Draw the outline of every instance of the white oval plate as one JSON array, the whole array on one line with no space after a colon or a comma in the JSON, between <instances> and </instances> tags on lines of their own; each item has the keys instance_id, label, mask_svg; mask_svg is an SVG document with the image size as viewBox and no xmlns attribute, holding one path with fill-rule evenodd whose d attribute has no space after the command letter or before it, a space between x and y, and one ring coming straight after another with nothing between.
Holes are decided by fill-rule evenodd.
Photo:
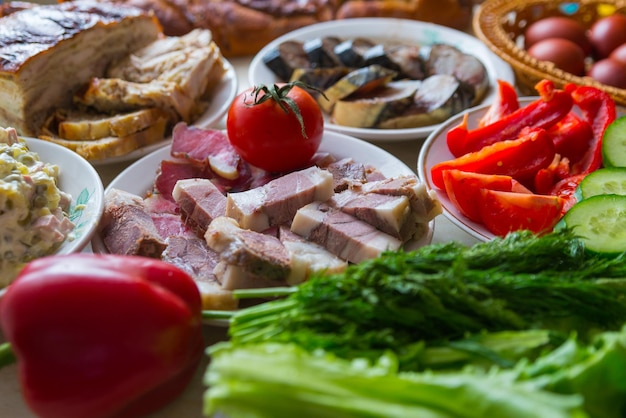
<instances>
[{"instance_id":1,"label":"white oval plate","mask_svg":"<svg viewBox=\"0 0 626 418\"><path fill-rule=\"evenodd\" d=\"M33 138L23 138L31 151L38 153L40 160L44 162L59 166L59 188L63 191L70 194L72 199L69 216L75 227L71 235L57 250L54 254L68 254L82 251L92 239L103 212L104 204L103 185L99 175L91 164L74 152L66 148L56 144Z\"/></svg>"},{"instance_id":2,"label":"white oval plate","mask_svg":"<svg viewBox=\"0 0 626 418\"><path fill-rule=\"evenodd\" d=\"M222 82L217 87L213 94L211 103L209 107L203 115L190 125L200 127L211 127L223 117L227 112L233 99L235 98L238 92L238 81L236 71L232 64L224 58L224 64L226 71L222 78ZM154 151L171 143L171 136L162 141L143 147L121 156L100 160L94 160L90 162L96 166L110 164L135 160L147 155Z\"/></svg>"},{"instance_id":3,"label":"white oval plate","mask_svg":"<svg viewBox=\"0 0 626 418\"><path fill-rule=\"evenodd\" d=\"M407 175L415 175L414 171L390 153L374 145L356 138L333 132L325 132L322 141L319 151L330 153L338 159L352 157L355 161L374 166L388 177ZM170 146L158 150L132 164L118 175L108 186L105 192L113 188L123 190L143 197L152 189L154 180L161 161L170 159ZM404 248L413 249L431 243L435 222L431 222L428 232L418 240L411 241ZM107 252L98 233L93 235L92 246L94 252Z\"/></svg>"},{"instance_id":4,"label":"white oval plate","mask_svg":"<svg viewBox=\"0 0 626 418\"><path fill-rule=\"evenodd\" d=\"M443 214L453 223L474 237L482 241L488 241L494 239L495 235L488 230L484 225L470 220L463 215L458 210L448 197L445 191L438 188L432 183L431 168L437 163L450 160L455 158L448 149L446 138L448 131L462 122L464 114L468 113L468 127L472 128L477 126L479 120L485 113L490 106L486 104L466 111L449 119L434 131L425 141L419 153L417 170L419 178L426 183L428 188L435 191L443 207ZM520 97L519 100L520 107L524 107L538 98L536 97Z\"/></svg>"},{"instance_id":5,"label":"white oval plate","mask_svg":"<svg viewBox=\"0 0 626 418\"><path fill-rule=\"evenodd\" d=\"M250 85L269 84L281 81L264 64L263 57L283 42L289 40L305 41L325 36L337 36L343 39L357 37L364 37L384 41L407 41L427 45L442 43L454 46L462 51L474 55L487 67L491 87L482 103L490 103L497 93L497 80L502 79L514 85L515 78L511 67L492 52L478 39L468 34L440 25L412 20L381 18L356 18L325 22L304 27L279 37L264 47L252 60L249 69L248 76ZM325 126L328 130L353 136L358 138L375 141L389 141L412 140L426 137L440 125L406 129L372 129L347 127L334 124L327 121Z\"/></svg>"}]
</instances>

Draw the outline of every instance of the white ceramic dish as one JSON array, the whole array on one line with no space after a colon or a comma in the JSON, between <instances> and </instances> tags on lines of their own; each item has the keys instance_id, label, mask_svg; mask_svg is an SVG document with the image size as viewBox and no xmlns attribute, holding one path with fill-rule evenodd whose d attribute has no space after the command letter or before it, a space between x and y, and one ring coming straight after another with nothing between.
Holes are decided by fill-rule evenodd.
<instances>
[{"instance_id":1,"label":"white ceramic dish","mask_svg":"<svg viewBox=\"0 0 626 418\"><path fill-rule=\"evenodd\" d=\"M82 251L90 242L102 215L104 206L103 184L98 174L92 165L73 151L56 144L33 138L24 138L30 150L37 152L41 161L54 164L59 166L59 188L71 195L72 201L69 216L75 227L71 235L58 249L54 254L68 254Z\"/></svg>"},{"instance_id":2,"label":"white ceramic dish","mask_svg":"<svg viewBox=\"0 0 626 418\"><path fill-rule=\"evenodd\" d=\"M388 177L404 175L415 175L413 171L401 161L386 151L370 143L348 136L332 132L325 132L320 148L320 152L329 152L338 159L351 157L356 161L373 165ZM158 150L147 156L135 162L116 177L109 185L105 191L114 188L119 189L143 196L152 188L154 179L161 161L171 158L169 146ZM431 243L435 222L431 222L428 232L421 239L409 242L406 249L413 249ZM92 241L92 248L94 252L107 252L99 235L95 234Z\"/></svg>"},{"instance_id":3,"label":"white ceramic dish","mask_svg":"<svg viewBox=\"0 0 626 418\"><path fill-rule=\"evenodd\" d=\"M404 41L415 42L422 45L431 45L435 43L445 43L453 46L480 59L487 69L491 87L482 103L490 103L497 93L496 82L498 78L514 84L515 78L511 67L493 53L477 38L456 30L435 24L411 20L379 18L358 18L325 22L308 26L283 35L267 45L253 58L249 67L248 78L251 85L276 83L280 80L263 63L263 58L280 43L289 40L305 41L325 36L337 36L343 39L358 37L387 41ZM412 140L426 137L440 125L406 129L370 129L346 127L326 122L326 129L353 136L358 138L375 141L389 141Z\"/></svg>"},{"instance_id":4,"label":"white ceramic dish","mask_svg":"<svg viewBox=\"0 0 626 418\"><path fill-rule=\"evenodd\" d=\"M221 83L216 89L209 107L203 115L191 125L202 127L210 127L216 124L220 119L226 115L232 101L236 96L238 92L238 81L235 69L230 62L224 59L224 63L226 70ZM91 163L96 166L123 162L135 160L147 155L154 151L171 143L171 136L162 141L133 151L125 155L101 160L95 160Z\"/></svg>"},{"instance_id":5,"label":"white ceramic dish","mask_svg":"<svg viewBox=\"0 0 626 418\"><path fill-rule=\"evenodd\" d=\"M451 118L430 134L422 146L419 153L417 169L419 178L426 183L428 188L435 191L443 207L443 214L453 223L474 237L482 241L492 240L496 236L479 223L470 220L460 213L448 197L444 190L437 188L432 182L432 178L430 173L432 166L440 162L455 159L447 147L446 136L448 131L462 122L464 114L468 113L468 127L472 128L477 126L478 120L482 117L490 106L486 104L481 106L468 110ZM519 97L520 107L524 107L533 101L538 97Z\"/></svg>"}]
</instances>

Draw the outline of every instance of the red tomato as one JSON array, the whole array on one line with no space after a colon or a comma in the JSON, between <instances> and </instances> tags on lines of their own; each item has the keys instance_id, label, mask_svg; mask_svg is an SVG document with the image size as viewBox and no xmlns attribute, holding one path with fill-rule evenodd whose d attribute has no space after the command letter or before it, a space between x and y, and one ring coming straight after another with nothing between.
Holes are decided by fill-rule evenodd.
<instances>
[{"instance_id":1,"label":"red tomato","mask_svg":"<svg viewBox=\"0 0 626 418\"><path fill-rule=\"evenodd\" d=\"M513 191L521 193L532 193L512 177L503 175L493 175L467 172L453 169L442 172L447 196L459 211L470 220L477 222L482 221L479 202L481 189L485 189L503 191Z\"/></svg>"},{"instance_id":2,"label":"red tomato","mask_svg":"<svg viewBox=\"0 0 626 418\"><path fill-rule=\"evenodd\" d=\"M550 192L551 196L552 195L558 196L564 199L563 213L567 212L578 200L576 192L579 185L586 175L587 174L579 174L564 179L555 184Z\"/></svg>"},{"instance_id":3,"label":"red tomato","mask_svg":"<svg viewBox=\"0 0 626 418\"><path fill-rule=\"evenodd\" d=\"M236 97L229 109L227 120L227 134L232 145L244 160L256 167L272 172L287 172L306 167L320 146L324 129L323 114L316 101L306 90L291 83L268 87L250 88ZM303 120L298 119L297 114L288 104L289 99L294 102Z\"/></svg>"},{"instance_id":4,"label":"red tomato","mask_svg":"<svg viewBox=\"0 0 626 418\"><path fill-rule=\"evenodd\" d=\"M561 217L564 200L557 196L517 193L482 189L480 203L483 223L494 235L503 236L510 232L521 230L529 230L537 234L542 234L552 230Z\"/></svg>"}]
</instances>

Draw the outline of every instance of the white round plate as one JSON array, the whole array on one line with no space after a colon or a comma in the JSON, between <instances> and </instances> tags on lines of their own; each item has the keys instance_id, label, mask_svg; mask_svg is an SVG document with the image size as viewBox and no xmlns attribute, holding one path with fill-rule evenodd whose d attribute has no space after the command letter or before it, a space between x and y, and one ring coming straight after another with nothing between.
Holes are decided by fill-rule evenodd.
<instances>
[{"instance_id":1,"label":"white round plate","mask_svg":"<svg viewBox=\"0 0 626 418\"><path fill-rule=\"evenodd\" d=\"M203 115L190 125L201 127L210 127L220 120L227 112L233 99L235 98L238 92L238 81L236 71L232 64L224 58L224 64L226 71L222 78L222 82L217 87L213 94L211 103L209 107ZM171 143L171 136L162 141L140 148L122 156L99 160L90 161L95 166L110 164L135 160L147 155L154 151Z\"/></svg>"},{"instance_id":2,"label":"white round plate","mask_svg":"<svg viewBox=\"0 0 626 418\"><path fill-rule=\"evenodd\" d=\"M454 46L462 51L474 55L487 67L491 87L482 103L490 103L497 93L497 80L502 79L514 85L515 78L511 67L492 52L478 39L468 34L440 25L412 20L381 18L356 18L324 22L304 27L279 37L267 45L253 58L249 67L248 77L250 85L269 84L281 81L264 64L263 57L283 42L289 40L307 41L324 36L337 36L343 39L358 37L363 37L383 41L406 41L426 45L442 43ZM389 141L412 140L426 137L440 125L406 129L378 129L356 128L337 125L327 121L325 126L329 130L372 141Z\"/></svg>"},{"instance_id":3,"label":"white round plate","mask_svg":"<svg viewBox=\"0 0 626 418\"><path fill-rule=\"evenodd\" d=\"M95 232L103 212L104 205L103 184L98 174L92 165L73 151L56 144L33 138L23 138L31 151L38 153L40 160L44 162L59 166L59 188L63 191L70 194L72 199L69 215L70 220L74 223L75 227L71 234L54 254L68 254L82 251L90 241Z\"/></svg>"},{"instance_id":4,"label":"white round plate","mask_svg":"<svg viewBox=\"0 0 626 418\"><path fill-rule=\"evenodd\" d=\"M412 169L388 152L374 145L352 137L332 132L325 132L322 141L319 151L330 153L338 159L351 157L358 162L372 165L388 177L407 175L415 175ZM105 192L114 188L126 191L143 197L152 189L154 180L161 161L170 159L170 147L164 147L135 162L118 175L108 186ZM428 232L418 240L408 242L405 248L413 249L431 243L435 222L431 222ZM94 252L107 252L99 234L95 233L91 244Z\"/></svg>"},{"instance_id":5,"label":"white round plate","mask_svg":"<svg viewBox=\"0 0 626 418\"><path fill-rule=\"evenodd\" d=\"M474 237L482 241L489 241L496 237L481 224L470 220L463 215L458 210L448 197L445 191L438 188L432 183L431 168L436 164L445 161L451 160L455 158L448 149L446 138L448 131L461 123L466 113L468 114L468 128L476 127L480 118L483 116L490 106L486 104L466 111L449 119L428 136L421 148L419 153L417 170L418 176L426 185L430 189L435 191L443 207L443 214L453 223ZM519 100L520 107L524 107L538 98L536 97L520 97Z\"/></svg>"}]
</instances>

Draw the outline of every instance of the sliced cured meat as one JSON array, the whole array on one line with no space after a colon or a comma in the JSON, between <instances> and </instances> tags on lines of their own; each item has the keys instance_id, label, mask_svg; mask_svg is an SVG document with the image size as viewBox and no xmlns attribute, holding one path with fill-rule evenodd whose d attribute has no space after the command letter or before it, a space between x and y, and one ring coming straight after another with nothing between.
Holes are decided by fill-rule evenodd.
<instances>
[{"instance_id":1,"label":"sliced cured meat","mask_svg":"<svg viewBox=\"0 0 626 418\"><path fill-rule=\"evenodd\" d=\"M334 190L337 193L347 189L352 185L356 183L358 184L367 182L367 174L365 166L363 164L355 162L352 158L345 158L327 165L329 166L324 168L333 174Z\"/></svg>"},{"instance_id":2,"label":"sliced cured meat","mask_svg":"<svg viewBox=\"0 0 626 418\"><path fill-rule=\"evenodd\" d=\"M417 223L412 215L409 200L406 196L394 196L376 193L361 193L357 191L348 189L334 196L329 203L333 206L351 215L404 242L408 241L414 234L417 230Z\"/></svg>"},{"instance_id":3,"label":"sliced cured meat","mask_svg":"<svg viewBox=\"0 0 626 418\"><path fill-rule=\"evenodd\" d=\"M291 272L287 280L290 285L298 284L305 281L315 274L332 274L341 272L347 267L348 263L344 260L331 253L323 247L319 245L306 240L302 237L294 233L287 227L281 226L278 230L278 237L290 255L290 262Z\"/></svg>"},{"instance_id":4,"label":"sliced cured meat","mask_svg":"<svg viewBox=\"0 0 626 418\"><path fill-rule=\"evenodd\" d=\"M241 161L241 159L230 143L225 133L219 130L210 130L193 127L181 122L174 127L172 135L172 156L189 160L191 164L203 167L208 167L217 174L227 179L232 180L236 179L239 175L238 167Z\"/></svg>"},{"instance_id":5,"label":"sliced cured meat","mask_svg":"<svg viewBox=\"0 0 626 418\"><path fill-rule=\"evenodd\" d=\"M273 180L261 187L238 193L228 193L226 215L236 220L242 228L262 232L270 227L291 222L298 209L311 202L328 200L333 194L333 177L330 172L315 166L302 170L293 172Z\"/></svg>"},{"instance_id":6,"label":"sliced cured meat","mask_svg":"<svg viewBox=\"0 0 626 418\"><path fill-rule=\"evenodd\" d=\"M409 199L411 207L411 211L415 217L416 222L421 223L428 223L438 215L442 213L442 209L441 204L434 191L429 191L424 183L419 181L417 177L413 176L399 176L401 177L390 178L378 181L372 181L363 185L362 191L365 193L376 193L394 196L405 196Z\"/></svg>"},{"instance_id":7,"label":"sliced cured meat","mask_svg":"<svg viewBox=\"0 0 626 418\"><path fill-rule=\"evenodd\" d=\"M289 254L283 245L275 236L261 233L241 228L234 219L226 217L218 217L208 227L205 237L208 246L219 254L220 261L213 272L225 289L250 288L288 285L286 279L290 273L290 259Z\"/></svg>"},{"instance_id":8,"label":"sliced cured meat","mask_svg":"<svg viewBox=\"0 0 626 418\"><path fill-rule=\"evenodd\" d=\"M211 180L195 178L191 179L179 180L175 186L172 195L179 207L182 219L194 229L202 237L207 229L209 224L217 217L225 215L226 205L227 200L224 194L215 186Z\"/></svg>"},{"instance_id":9,"label":"sliced cured meat","mask_svg":"<svg viewBox=\"0 0 626 418\"><path fill-rule=\"evenodd\" d=\"M172 264L180 268L185 271L193 277L200 291L202 300L203 309L228 310L236 309L238 306L238 300L233 297L230 291L223 289L221 285L213 273L213 270L219 261L219 255L208 247L203 239L196 237L170 236L167 240L167 248L163 253L162 260Z\"/></svg>"},{"instance_id":10,"label":"sliced cured meat","mask_svg":"<svg viewBox=\"0 0 626 418\"><path fill-rule=\"evenodd\" d=\"M149 214L145 212L142 198L131 193L116 189L112 189L105 195L105 206L101 224L101 234L103 242L110 253L126 255L135 255L156 258L160 258L166 246L155 226Z\"/></svg>"},{"instance_id":11,"label":"sliced cured meat","mask_svg":"<svg viewBox=\"0 0 626 418\"><path fill-rule=\"evenodd\" d=\"M325 203L321 202L314 202L299 209L290 228L293 232L325 248L332 253L352 263L357 263L379 256L382 252L387 250L391 251L400 249L402 245L401 241L377 229L371 225Z\"/></svg>"}]
</instances>

